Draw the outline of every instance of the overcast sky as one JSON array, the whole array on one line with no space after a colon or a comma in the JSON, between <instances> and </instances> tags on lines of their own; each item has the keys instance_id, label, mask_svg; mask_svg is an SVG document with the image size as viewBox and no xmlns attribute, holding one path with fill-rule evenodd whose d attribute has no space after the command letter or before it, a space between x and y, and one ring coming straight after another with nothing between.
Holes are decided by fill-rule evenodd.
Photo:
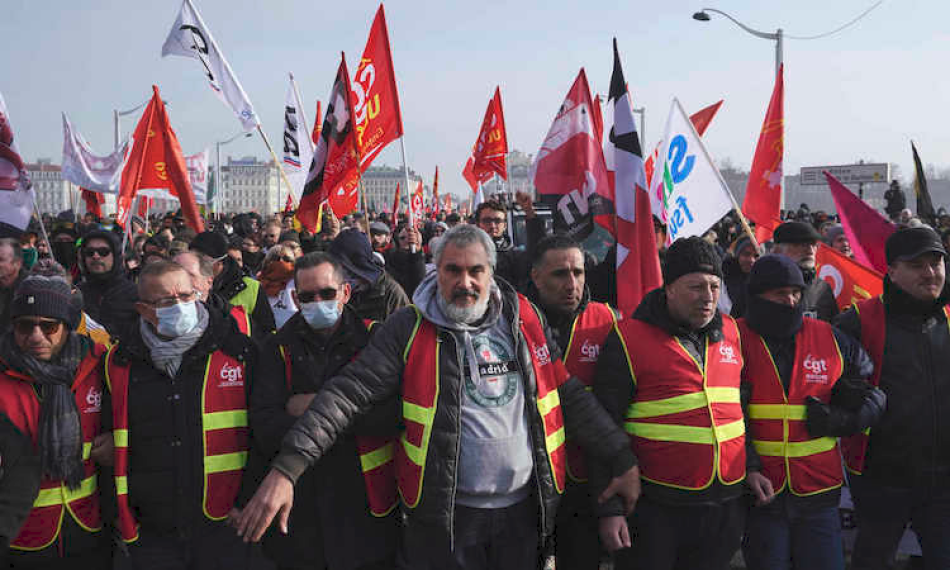
<instances>
[{"instance_id":1,"label":"overcast sky","mask_svg":"<svg viewBox=\"0 0 950 570\"><path fill-rule=\"evenodd\" d=\"M535 154L578 70L585 66L594 92L606 92L612 63L611 38L617 36L634 105L646 107L646 143L651 148L660 136L673 95L691 112L722 98L726 102L705 136L711 155L748 169L773 85L774 42L753 37L720 16L701 23L691 18L701 1L512 1L398 0L386 5L410 164L428 180L439 164L445 189L467 197L468 190L460 174L495 86L501 85L510 147ZM104 153L113 146L112 110L132 108L149 98L152 83L159 85L185 153L192 154L238 132L239 124L233 113L212 95L198 61L178 57L160 58L161 47L182 4L177 0L2 0L0 28L6 40L0 55L0 83L24 158L50 157L60 162L62 143L60 112L65 111L97 152ZM796 173L802 165L845 164L861 159L899 163L905 181L913 174L909 139L915 139L925 162L945 167L950 146L947 112L950 90L948 4L939 0L887 0L858 24L832 37L810 41L786 40L786 173ZM378 2L371 1L257 0L194 0L245 89L274 144L280 144L288 70L295 73L312 123L316 99L326 98L343 50L352 69L362 52ZM753 28L804 36L832 30L871 6L874 0L727 0L708 5L728 12ZM228 145L221 155L267 155L259 136ZM377 158L376 164L400 164L397 143ZM138 117L126 117L122 135L133 129Z\"/></svg>"}]
</instances>

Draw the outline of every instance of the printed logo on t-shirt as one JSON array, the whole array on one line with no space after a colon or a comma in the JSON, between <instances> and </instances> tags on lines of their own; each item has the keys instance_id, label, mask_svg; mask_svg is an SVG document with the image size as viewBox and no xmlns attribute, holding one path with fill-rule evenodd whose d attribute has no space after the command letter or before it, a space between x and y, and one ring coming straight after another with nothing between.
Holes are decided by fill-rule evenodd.
<instances>
[{"instance_id":1,"label":"printed logo on t-shirt","mask_svg":"<svg viewBox=\"0 0 950 570\"><path fill-rule=\"evenodd\" d=\"M517 392L517 384L520 380L519 367L517 361L504 344L496 340L483 336L473 339L473 347L478 360L477 367L477 385L473 381L470 374L465 374L464 384L467 395L478 405L484 407L501 407L511 402Z\"/></svg>"}]
</instances>

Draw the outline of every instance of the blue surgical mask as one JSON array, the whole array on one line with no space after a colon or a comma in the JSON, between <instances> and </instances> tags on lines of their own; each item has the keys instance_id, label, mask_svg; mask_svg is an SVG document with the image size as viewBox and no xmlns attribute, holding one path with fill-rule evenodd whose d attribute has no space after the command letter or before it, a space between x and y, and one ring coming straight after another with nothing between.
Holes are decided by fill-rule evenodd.
<instances>
[{"instance_id":1,"label":"blue surgical mask","mask_svg":"<svg viewBox=\"0 0 950 570\"><path fill-rule=\"evenodd\" d=\"M196 301L192 301L185 303L178 303L169 307L162 307L156 308L156 314L158 322L156 329L160 335L167 337L177 338L191 331L198 324L198 317Z\"/></svg>"},{"instance_id":2,"label":"blue surgical mask","mask_svg":"<svg viewBox=\"0 0 950 570\"><path fill-rule=\"evenodd\" d=\"M327 301L316 301L308 303L303 303L300 308L301 314L310 327L314 329L324 329L333 326L338 320L340 316L340 311L336 300L331 300Z\"/></svg>"}]
</instances>

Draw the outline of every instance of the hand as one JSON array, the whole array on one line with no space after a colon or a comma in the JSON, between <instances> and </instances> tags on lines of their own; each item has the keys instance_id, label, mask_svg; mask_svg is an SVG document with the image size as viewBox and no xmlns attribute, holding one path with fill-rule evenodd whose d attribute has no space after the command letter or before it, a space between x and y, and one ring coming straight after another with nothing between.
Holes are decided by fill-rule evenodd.
<instances>
[{"instance_id":1,"label":"hand","mask_svg":"<svg viewBox=\"0 0 950 570\"><path fill-rule=\"evenodd\" d=\"M622 548L627 548L631 547L631 541L627 524L625 517L619 516L612 516L599 519L599 534L602 543L608 552L613 552Z\"/></svg>"},{"instance_id":2,"label":"hand","mask_svg":"<svg viewBox=\"0 0 950 570\"><path fill-rule=\"evenodd\" d=\"M288 414L295 417L299 417L309 408L310 404L315 397L315 393L305 393L291 396L286 403L286 410Z\"/></svg>"},{"instance_id":3,"label":"hand","mask_svg":"<svg viewBox=\"0 0 950 570\"><path fill-rule=\"evenodd\" d=\"M244 542L258 542L275 517L279 514L279 528L283 534L288 534L288 523L289 515L293 505L294 491L293 484L290 479L276 469L271 469L259 487L250 501L235 519L233 524L239 537L243 537Z\"/></svg>"},{"instance_id":4,"label":"hand","mask_svg":"<svg viewBox=\"0 0 950 570\"><path fill-rule=\"evenodd\" d=\"M521 207L525 214L526 219L533 219L536 215L531 196L524 192L518 191L515 196L516 203Z\"/></svg>"},{"instance_id":5,"label":"hand","mask_svg":"<svg viewBox=\"0 0 950 570\"><path fill-rule=\"evenodd\" d=\"M770 480L759 471L748 471L746 478L746 482L752 491L756 498L756 506L762 506L768 504L774 499L775 495L773 486Z\"/></svg>"},{"instance_id":6,"label":"hand","mask_svg":"<svg viewBox=\"0 0 950 570\"><path fill-rule=\"evenodd\" d=\"M413 251L419 251L422 243L422 239L420 231L414 227L407 227L407 241L410 248L414 248Z\"/></svg>"},{"instance_id":7,"label":"hand","mask_svg":"<svg viewBox=\"0 0 950 570\"><path fill-rule=\"evenodd\" d=\"M336 217L331 208L328 205L324 208L328 215L324 218L326 222L324 231L329 235L330 239L335 238L340 232L340 220Z\"/></svg>"},{"instance_id":8,"label":"hand","mask_svg":"<svg viewBox=\"0 0 950 570\"><path fill-rule=\"evenodd\" d=\"M100 466L112 466L114 462L114 441L112 432L106 432L100 434L94 438L90 454L91 459Z\"/></svg>"},{"instance_id":9,"label":"hand","mask_svg":"<svg viewBox=\"0 0 950 570\"><path fill-rule=\"evenodd\" d=\"M620 495L624 501L625 511L627 515L631 514L635 507L641 492L640 471L638 466L634 466L621 475L612 479L607 487L601 494L598 499L598 503L603 503L615 495Z\"/></svg>"}]
</instances>

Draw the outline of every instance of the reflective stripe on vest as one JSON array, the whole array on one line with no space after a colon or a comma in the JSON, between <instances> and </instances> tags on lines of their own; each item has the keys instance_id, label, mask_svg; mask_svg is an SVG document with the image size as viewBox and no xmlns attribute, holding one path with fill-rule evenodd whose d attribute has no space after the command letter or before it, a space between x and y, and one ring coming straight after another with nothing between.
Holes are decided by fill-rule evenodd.
<instances>
[{"instance_id":1,"label":"reflective stripe on vest","mask_svg":"<svg viewBox=\"0 0 950 570\"><path fill-rule=\"evenodd\" d=\"M201 395L203 463L203 488L202 511L211 520L223 520L227 515L238 493L248 453L248 421L245 388L245 368L243 363L220 351L215 351L207 359ZM130 365L117 365L113 360L114 347L106 357L106 379L112 394L115 455L115 483L118 502L118 528L124 541L131 542L138 538L138 526L133 515L128 495L129 453L128 396Z\"/></svg>"},{"instance_id":2,"label":"reflective stripe on vest","mask_svg":"<svg viewBox=\"0 0 950 570\"><path fill-rule=\"evenodd\" d=\"M239 331L246 336L251 337L251 323L249 313L240 305L232 305L229 312L232 318L236 321Z\"/></svg>"},{"instance_id":3,"label":"reflective stripe on vest","mask_svg":"<svg viewBox=\"0 0 950 570\"><path fill-rule=\"evenodd\" d=\"M99 432L101 411L102 379L98 367L103 348L97 345L81 362L77 370L72 390L79 415L82 437L81 459L83 467L83 475L77 488L69 489L63 481L43 478L29 514L10 545L11 550L35 551L45 549L59 537L63 518L67 511L80 528L88 532L97 532L102 528L97 481L97 467L91 459L92 442ZM39 429L40 402L31 379L12 370L0 372L0 409L21 432L29 436L36 446Z\"/></svg>"},{"instance_id":4,"label":"reflective stripe on vest","mask_svg":"<svg viewBox=\"0 0 950 570\"><path fill-rule=\"evenodd\" d=\"M740 320L745 366L743 374L752 388L748 411L750 419L750 436L762 462L761 472L769 479L777 494L787 486L792 493L799 496L813 495L839 488L843 481L841 457L835 437L810 437L805 424L807 413L806 399L811 396L825 402L830 401L833 387L843 373L844 363L832 327L825 322L806 317L800 331L796 334L794 359L787 393L769 349L762 337L750 328L745 320Z\"/></svg>"},{"instance_id":5,"label":"reflective stripe on vest","mask_svg":"<svg viewBox=\"0 0 950 570\"><path fill-rule=\"evenodd\" d=\"M739 388L743 366L739 331L734 319L723 315L722 341L710 344L706 339L703 368L676 338L654 326L636 319L621 321L615 325L626 357L630 375L636 387L636 393L626 412L625 429L631 438L631 444L639 459L643 478L653 483L684 490L703 490L717 480L726 485L738 483L745 476L745 431ZM629 351L635 345L637 352Z\"/></svg>"},{"instance_id":6,"label":"reflective stripe on vest","mask_svg":"<svg viewBox=\"0 0 950 570\"><path fill-rule=\"evenodd\" d=\"M428 447L436 413L440 386L439 360L442 341L436 328L416 310L416 323L404 352L405 364L402 391L404 428L396 454L396 467L398 486L404 505L410 508L416 507L421 498ZM558 493L563 493L566 477L565 430L558 392L558 388L569 376L562 362L552 358L537 309L519 293L519 330L526 343L537 384L536 404L545 435L545 446L554 485Z\"/></svg>"},{"instance_id":7,"label":"reflective stripe on vest","mask_svg":"<svg viewBox=\"0 0 950 570\"><path fill-rule=\"evenodd\" d=\"M260 283L252 278L244 275L242 279L245 285L243 289L228 300L230 304L236 306L240 306L244 308L248 316L253 314L259 295Z\"/></svg>"},{"instance_id":8,"label":"reflective stripe on vest","mask_svg":"<svg viewBox=\"0 0 950 570\"><path fill-rule=\"evenodd\" d=\"M564 353L563 361L570 374L577 377L590 391L593 380L600 351L605 340L616 321L616 316L608 304L590 302L582 313L575 318L571 328L570 337ZM583 452L579 445L568 440L567 445L567 472L569 477L576 482L586 482L588 474Z\"/></svg>"}]
</instances>

